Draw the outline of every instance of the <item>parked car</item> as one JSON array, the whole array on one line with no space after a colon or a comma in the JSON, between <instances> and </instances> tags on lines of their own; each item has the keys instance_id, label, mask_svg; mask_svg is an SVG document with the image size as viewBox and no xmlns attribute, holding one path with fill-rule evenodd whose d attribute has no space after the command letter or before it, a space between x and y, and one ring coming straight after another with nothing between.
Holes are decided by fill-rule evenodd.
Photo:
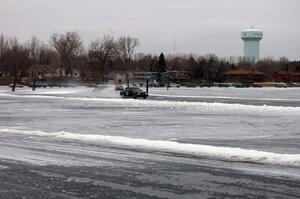
<instances>
[{"instance_id":1,"label":"parked car","mask_svg":"<svg viewBox=\"0 0 300 199\"><path fill-rule=\"evenodd\" d=\"M168 87L175 87L179 88L181 86L178 84L173 82L169 84L168 83Z\"/></svg>"},{"instance_id":2,"label":"parked car","mask_svg":"<svg viewBox=\"0 0 300 199\"><path fill-rule=\"evenodd\" d=\"M288 85L286 86L291 87L300 87L300 83L291 82L286 84Z\"/></svg>"},{"instance_id":3,"label":"parked car","mask_svg":"<svg viewBox=\"0 0 300 199\"><path fill-rule=\"evenodd\" d=\"M192 87L193 88L197 86L198 85L192 82L186 82L182 84L183 86L188 87Z\"/></svg>"},{"instance_id":4,"label":"parked car","mask_svg":"<svg viewBox=\"0 0 300 199\"><path fill-rule=\"evenodd\" d=\"M152 82L153 83L149 83L149 87L153 87L156 88L160 86L156 83Z\"/></svg>"},{"instance_id":5,"label":"parked car","mask_svg":"<svg viewBox=\"0 0 300 199\"><path fill-rule=\"evenodd\" d=\"M240 88L244 87L241 83L235 82L236 83L232 83L232 86L236 88Z\"/></svg>"},{"instance_id":6,"label":"parked car","mask_svg":"<svg viewBox=\"0 0 300 199\"><path fill-rule=\"evenodd\" d=\"M260 83L254 83L253 82L252 87L257 88L262 88L264 86Z\"/></svg>"},{"instance_id":7,"label":"parked car","mask_svg":"<svg viewBox=\"0 0 300 199\"><path fill-rule=\"evenodd\" d=\"M30 82L32 83L28 84L28 87L43 88L47 88L45 87L49 86L47 82L34 82L36 83Z\"/></svg>"},{"instance_id":8,"label":"parked car","mask_svg":"<svg viewBox=\"0 0 300 199\"><path fill-rule=\"evenodd\" d=\"M202 83L201 84L200 82L199 87L212 87L213 85L213 83L209 82L204 82Z\"/></svg>"},{"instance_id":9,"label":"parked car","mask_svg":"<svg viewBox=\"0 0 300 199\"><path fill-rule=\"evenodd\" d=\"M227 88L231 85L228 83L217 83L216 86L219 87L223 87Z\"/></svg>"},{"instance_id":10,"label":"parked car","mask_svg":"<svg viewBox=\"0 0 300 199\"><path fill-rule=\"evenodd\" d=\"M22 84L17 84L19 83L15 84L16 89L17 88L21 88L25 86ZM9 88L10 86L12 89L13 85L14 84L9 84Z\"/></svg>"},{"instance_id":11,"label":"parked car","mask_svg":"<svg viewBox=\"0 0 300 199\"><path fill-rule=\"evenodd\" d=\"M139 98L144 98L144 99L148 97L148 93L144 91L139 88L135 87L127 87L129 88L125 88L125 89L120 91L120 95L123 97L130 97L135 99L141 97Z\"/></svg>"},{"instance_id":12,"label":"parked car","mask_svg":"<svg viewBox=\"0 0 300 199\"><path fill-rule=\"evenodd\" d=\"M285 83L277 83L276 82L275 87L280 88L286 88L289 86Z\"/></svg>"}]
</instances>

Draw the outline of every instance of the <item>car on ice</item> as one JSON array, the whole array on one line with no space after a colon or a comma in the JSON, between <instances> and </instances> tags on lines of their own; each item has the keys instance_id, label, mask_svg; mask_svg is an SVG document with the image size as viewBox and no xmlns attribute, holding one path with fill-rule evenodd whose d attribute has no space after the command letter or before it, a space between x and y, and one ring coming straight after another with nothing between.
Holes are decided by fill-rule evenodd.
<instances>
[{"instance_id":1,"label":"car on ice","mask_svg":"<svg viewBox=\"0 0 300 199\"><path fill-rule=\"evenodd\" d=\"M144 98L144 99L148 97L148 93L144 91L137 87L129 87L125 88L126 89L120 91L120 95L123 97L130 97L135 99L138 98Z\"/></svg>"},{"instance_id":2,"label":"car on ice","mask_svg":"<svg viewBox=\"0 0 300 199\"><path fill-rule=\"evenodd\" d=\"M115 91L120 91L124 90L124 87L121 85L115 87Z\"/></svg>"}]
</instances>

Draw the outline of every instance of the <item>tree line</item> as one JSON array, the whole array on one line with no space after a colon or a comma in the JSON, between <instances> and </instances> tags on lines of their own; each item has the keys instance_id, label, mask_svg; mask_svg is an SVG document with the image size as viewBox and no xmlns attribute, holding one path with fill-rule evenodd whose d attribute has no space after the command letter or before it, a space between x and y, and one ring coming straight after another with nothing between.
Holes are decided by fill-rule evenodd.
<instances>
[{"instance_id":1,"label":"tree line","mask_svg":"<svg viewBox=\"0 0 300 199\"><path fill-rule=\"evenodd\" d=\"M104 79L106 74L111 71L125 71L138 69L145 71L161 73L170 70L185 70L190 72L192 79L221 82L224 81L224 72L239 68L254 69L258 69L266 74L266 79L272 79L272 72L279 70L300 70L300 61L290 61L286 58L282 58L275 60L268 58L261 60L255 64L247 62L244 59L235 57L224 58L220 58L213 54L204 55L186 54L175 54L164 55L162 52L159 56L151 54L136 53L136 49L140 46L140 42L137 38L129 36L123 36L116 39L108 34L102 37L91 41L86 48L81 37L77 32L67 32L63 34L52 33L49 38L49 42L43 42L34 36L25 43L20 43L16 37L11 37L0 34L0 70L8 71L11 74L19 73L21 77L26 77L26 72L31 65L49 65L65 69L66 75L71 74L74 69L79 70L83 78L87 78Z\"/></svg>"}]
</instances>

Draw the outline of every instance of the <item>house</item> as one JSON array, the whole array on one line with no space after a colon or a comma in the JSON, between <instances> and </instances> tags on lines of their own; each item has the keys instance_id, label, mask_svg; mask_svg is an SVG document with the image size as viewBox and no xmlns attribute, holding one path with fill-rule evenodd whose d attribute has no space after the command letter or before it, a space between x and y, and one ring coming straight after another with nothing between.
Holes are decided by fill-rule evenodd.
<instances>
[{"instance_id":1,"label":"house","mask_svg":"<svg viewBox=\"0 0 300 199\"><path fill-rule=\"evenodd\" d=\"M80 75L80 71L76 69L72 69L71 73L66 74L68 73L66 73L66 69L60 67L58 68L57 68L55 73L55 77L63 77L74 78L78 78L82 77Z\"/></svg>"},{"instance_id":2,"label":"house","mask_svg":"<svg viewBox=\"0 0 300 199\"><path fill-rule=\"evenodd\" d=\"M129 80L130 83L136 84L140 86L145 86L148 79L148 83L151 85L157 85L158 73L159 72L155 72L137 71L130 71L132 72L128 72Z\"/></svg>"},{"instance_id":3,"label":"house","mask_svg":"<svg viewBox=\"0 0 300 199\"><path fill-rule=\"evenodd\" d=\"M174 71L169 71L161 73L161 75L162 81L167 82L171 82L182 83L188 81L192 80L191 79L191 76L189 71L182 71L172 70Z\"/></svg>"},{"instance_id":4,"label":"house","mask_svg":"<svg viewBox=\"0 0 300 199\"><path fill-rule=\"evenodd\" d=\"M7 78L11 77L10 73L7 71L3 70L1 71L0 72L0 78Z\"/></svg>"},{"instance_id":5,"label":"house","mask_svg":"<svg viewBox=\"0 0 300 199\"><path fill-rule=\"evenodd\" d=\"M291 74L292 76L292 81L295 82L300 82L300 71L296 71Z\"/></svg>"},{"instance_id":6,"label":"house","mask_svg":"<svg viewBox=\"0 0 300 199\"><path fill-rule=\"evenodd\" d=\"M156 72L148 72L137 70L139 71L114 71L110 72L107 76L109 80L109 83L116 84L126 84L128 79L130 83L134 83L142 85L145 84L147 79L149 80L149 83L152 83L156 81L158 76L158 73Z\"/></svg>"},{"instance_id":7,"label":"house","mask_svg":"<svg viewBox=\"0 0 300 199\"><path fill-rule=\"evenodd\" d=\"M257 70L253 69L237 69L235 70L231 70L225 73L224 72L225 82L241 82L245 83L256 82L262 82L264 79L264 73L261 72Z\"/></svg>"},{"instance_id":8,"label":"house","mask_svg":"<svg viewBox=\"0 0 300 199\"><path fill-rule=\"evenodd\" d=\"M276 71L273 73L273 77L275 81L280 82L300 82L300 71L293 71L295 72L289 71Z\"/></svg>"},{"instance_id":9,"label":"house","mask_svg":"<svg viewBox=\"0 0 300 199\"><path fill-rule=\"evenodd\" d=\"M67 78L80 78L80 71L74 68L70 74L66 74L66 70L64 68L58 67L58 68L53 66L47 65L34 65L28 68L27 72L29 78L48 79Z\"/></svg>"},{"instance_id":10,"label":"house","mask_svg":"<svg viewBox=\"0 0 300 199\"><path fill-rule=\"evenodd\" d=\"M126 82L127 76L126 72L115 72L111 71L113 72L108 73L107 78L108 78L108 82L112 84L125 84Z\"/></svg>"},{"instance_id":11,"label":"house","mask_svg":"<svg viewBox=\"0 0 300 199\"><path fill-rule=\"evenodd\" d=\"M56 77L56 71L54 67L49 65L33 65L28 68L27 73L29 78L33 78L44 79Z\"/></svg>"},{"instance_id":12,"label":"house","mask_svg":"<svg viewBox=\"0 0 300 199\"><path fill-rule=\"evenodd\" d=\"M14 79L11 74L11 73L6 70L2 69L4 70L0 70L0 85L7 85L11 83L12 83L13 79Z\"/></svg>"},{"instance_id":13,"label":"house","mask_svg":"<svg viewBox=\"0 0 300 199\"><path fill-rule=\"evenodd\" d=\"M158 76L158 72L151 72L137 71L133 71L135 72L131 72L130 77L130 81L136 83L145 83L148 79L151 82L153 82L157 80Z\"/></svg>"},{"instance_id":14,"label":"house","mask_svg":"<svg viewBox=\"0 0 300 199\"><path fill-rule=\"evenodd\" d=\"M71 75L70 73L70 77L75 78L80 78L81 76L80 75L80 71L77 69L73 69Z\"/></svg>"}]
</instances>

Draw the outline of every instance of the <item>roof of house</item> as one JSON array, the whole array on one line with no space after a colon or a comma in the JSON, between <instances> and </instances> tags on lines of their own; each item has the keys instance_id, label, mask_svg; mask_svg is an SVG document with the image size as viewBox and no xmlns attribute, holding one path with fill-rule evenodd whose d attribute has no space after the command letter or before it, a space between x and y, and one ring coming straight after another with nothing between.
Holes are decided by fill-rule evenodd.
<instances>
[{"instance_id":1,"label":"roof of house","mask_svg":"<svg viewBox=\"0 0 300 199\"><path fill-rule=\"evenodd\" d=\"M32 67L31 65L27 71L29 73L33 72L34 70L34 72L43 73L54 73L56 70L56 68L50 65L32 65Z\"/></svg>"},{"instance_id":2,"label":"roof of house","mask_svg":"<svg viewBox=\"0 0 300 199\"><path fill-rule=\"evenodd\" d=\"M223 74L228 75L263 75L265 74L257 70L240 69L235 69L237 70L232 70L225 73Z\"/></svg>"},{"instance_id":3,"label":"roof of house","mask_svg":"<svg viewBox=\"0 0 300 199\"><path fill-rule=\"evenodd\" d=\"M183 70L171 70L170 71L162 72L167 74L168 73L191 73L189 71Z\"/></svg>"},{"instance_id":4,"label":"roof of house","mask_svg":"<svg viewBox=\"0 0 300 199\"><path fill-rule=\"evenodd\" d=\"M296 76L300 75L300 71L290 72L292 71L275 71L274 73L278 74L279 75L292 75Z\"/></svg>"},{"instance_id":5,"label":"roof of house","mask_svg":"<svg viewBox=\"0 0 300 199\"><path fill-rule=\"evenodd\" d=\"M300 71L295 71L297 72L292 72L292 75L298 75L296 76L300 75Z\"/></svg>"}]
</instances>

